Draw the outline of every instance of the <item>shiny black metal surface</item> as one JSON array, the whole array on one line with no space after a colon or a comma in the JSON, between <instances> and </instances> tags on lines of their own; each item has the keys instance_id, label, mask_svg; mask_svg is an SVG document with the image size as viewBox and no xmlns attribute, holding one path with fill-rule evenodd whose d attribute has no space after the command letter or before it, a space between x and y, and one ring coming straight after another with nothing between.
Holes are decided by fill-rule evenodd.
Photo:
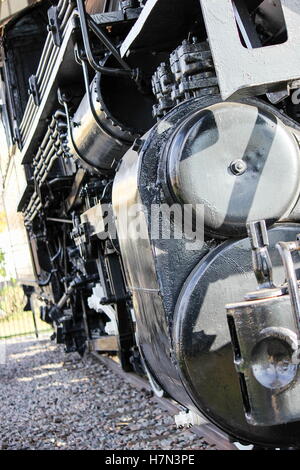
<instances>
[{"instance_id":1,"label":"shiny black metal surface","mask_svg":"<svg viewBox=\"0 0 300 470\"><path fill-rule=\"evenodd\" d=\"M205 206L205 225L207 231L218 237L238 237L246 234L246 222L254 220L265 219L269 226L290 213L298 198L300 189L298 174L300 168L299 147L293 134L271 110L261 109L259 105L227 102L211 106L190 116L177 128L167 151L167 162L168 182L176 200L184 204L201 204ZM276 191L280 185L281 191Z\"/></svg>"},{"instance_id":2,"label":"shiny black metal surface","mask_svg":"<svg viewBox=\"0 0 300 470\"><path fill-rule=\"evenodd\" d=\"M246 421L239 383L233 362L233 354L227 321L222 299L227 298L229 303L243 297L248 292L255 289L256 281L252 268L250 245L248 238L233 242L226 242L214 250L205 258L199 264L186 281L177 303L173 326L173 342L181 372L181 377L191 398L198 405L202 412L228 432L235 435L240 439L271 446L280 441L282 445L299 445L299 422L282 426L256 427ZM299 225L287 225L278 225L269 231L270 241L270 253L273 264L274 277L276 284L284 281L284 273L280 257L275 247L278 240L293 241L300 229ZM296 265L299 270L299 260Z\"/></svg>"},{"instance_id":3,"label":"shiny black metal surface","mask_svg":"<svg viewBox=\"0 0 300 470\"><path fill-rule=\"evenodd\" d=\"M298 425L291 425L290 429L273 427L257 429L247 423L244 416L242 398L233 362L232 350L224 303L236 300L255 287L255 276L252 270L250 243L248 239L223 243L218 246L208 238L200 250L186 250L186 240L150 239L151 221L149 214L141 209L139 221L143 231L147 235L146 239L140 240L126 233L126 227L122 221L121 214L135 204L141 204L148 209L154 204L172 201L166 175L166 155L170 147L169 143L177 129L213 101L218 102L218 97L191 100L175 108L144 137L138 152L132 149L125 155L115 179L113 193L113 204L120 241L120 247L137 318L137 342L142 351L149 369L161 386L187 408L203 413L237 439L273 446L279 438L286 444L292 441L296 445L297 439L292 440ZM273 245L280 240L293 240L300 227L284 225L271 230L270 235L275 268L275 279L284 275L276 253ZM163 191L156 191L159 186Z\"/></svg>"}]
</instances>

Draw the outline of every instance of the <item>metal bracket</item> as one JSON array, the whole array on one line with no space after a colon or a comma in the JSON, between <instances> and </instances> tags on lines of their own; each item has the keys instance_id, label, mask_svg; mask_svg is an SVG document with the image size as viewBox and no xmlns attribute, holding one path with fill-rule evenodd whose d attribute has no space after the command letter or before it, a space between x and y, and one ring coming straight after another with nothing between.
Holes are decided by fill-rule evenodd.
<instances>
[{"instance_id":1,"label":"metal bracket","mask_svg":"<svg viewBox=\"0 0 300 470\"><path fill-rule=\"evenodd\" d=\"M295 241L293 242L279 242L276 246L281 256L283 263L285 271L286 280L288 285L288 292L289 292L292 309L294 316L295 321L298 326L299 331L300 329L300 304L299 287L296 274L294 263L292 257L292 252L300 251L300 241Z\"/></svg>"},{"instance_id":2,"label":"metal bracket","mask_svg":"<svg viewBox=\"0 0 300 470\"><path fill-rule=\"evenodd\" d=\"M48 31L52 33L52 37L54 44L58 47L60 47L62 43L62 36L60 27L60 23L59 16L58 17L59 12L57 6L52 6L48 11L48 17L49 21L48 28L47 26Z\"/></svg>"},{"instance_id":3,"label":"metal bracket","mask_svg":"<svg viewBox=\"0 0 300 470\"><path fill-rule=\"evenodd\" d=\"M40 105L40 97L38 87L37 78L35 75L31 75L29 79L29 91L28 89L29 95L32 95L34 100L35 105L38 106Z\"/></svg>"},{"instance_id":4,"label":"metal bracket","mask_svg":"<svg viewBox=\"0 0 300 470\"><path fill-rule=\"evenodd\" d=\"M234 0L233 5L237 23L242 36L248 49L259 48L263 46L258 34L253 23L252 22L250 14L246 5L243 0ZM280 102L289 96L289 91L286 85L284 89L278 92L267 93L267 97L272 104L276 104Z\"/></svg>"},{"instance_id":5,"label":"metal bracket","mask_svg":"<svg viewBox=\"0 0 300 470\"><path fill-rule=\"evenodd\" d=\"M299 24L300 5L298 0L281 0L282 7L288 34L288 39L285 43L268 47L248 48L243 45L240 39L240 34L234 9L234 5L238 5L229 0L223 0L220 8L220 0L200 0L218 79L223 100L230 98L238 99L247 96L255 96L267 93L280 91L289 87L293 81L300 79L300 59L299 55L300 39ZM243 32L249 36L249 30ZM276 66L280 62L280 67ZM242 11L239 10L241 16Z\"/></svg>"}]
</instances>

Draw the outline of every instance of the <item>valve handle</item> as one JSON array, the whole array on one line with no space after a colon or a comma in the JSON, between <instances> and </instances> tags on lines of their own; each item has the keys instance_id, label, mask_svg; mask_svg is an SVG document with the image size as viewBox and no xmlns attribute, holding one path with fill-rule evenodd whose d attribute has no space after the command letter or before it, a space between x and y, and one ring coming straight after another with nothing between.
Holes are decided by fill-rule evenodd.
<instances>
[{"instance_id":1,"label":"valve handle","mask_svg":"<svg viewBox=\"0 0 300 470\"><path fill-rule=\"evenodd\" d=\"M268 249L269 243L268 234L266 226L265 219L260 221L255 221L247 223L247 230L251 245L252 251L252 260L254 272L256 277L259 289L274 288L275 286L273 282L273 268Z\"/></svg>"}]
</instances>

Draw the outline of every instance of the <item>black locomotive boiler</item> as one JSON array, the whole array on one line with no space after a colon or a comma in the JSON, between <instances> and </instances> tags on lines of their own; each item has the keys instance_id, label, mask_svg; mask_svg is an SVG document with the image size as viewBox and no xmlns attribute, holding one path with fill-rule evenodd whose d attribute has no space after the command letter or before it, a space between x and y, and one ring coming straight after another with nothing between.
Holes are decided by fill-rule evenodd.
<instances>
[{"instance_id":1,"label":"black locomotive boiler","mask_svg":"<svg viewBox=\"0 0 300 470\"><path fill-rule=\"evenodd\" d=\"M66 352L92 350L101 353L117 352L123 369L148 375L155 394L167 394L185 407L187 425L192 414L204 416L237 441L265 448L300 448L299 349L300 325L299 277L300 189L300 61L299 2L295 0L171 0L36 1L1 23L1 96L2 130L6 139L0 152L5 206L11 231L18 234L12 241L20 283L33 308L39 306L41 318L54 326L53 341L65 344Z\"/></svg>"}]
</instances>

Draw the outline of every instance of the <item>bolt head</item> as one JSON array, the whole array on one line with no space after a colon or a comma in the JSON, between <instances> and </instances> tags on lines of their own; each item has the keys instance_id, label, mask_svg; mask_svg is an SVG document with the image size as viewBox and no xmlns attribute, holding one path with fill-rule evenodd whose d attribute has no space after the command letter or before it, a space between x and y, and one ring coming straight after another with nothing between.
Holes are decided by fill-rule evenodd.
<instances>
[{"instance_id":1,"label":"bolt head","mask_svg":"<svg viewBox=\"0 0 300 470\"><path fill-rule=\"evenodd\" d=\"M235 175L238 176L244 174L247 169L247 165L245 161L240 159L238 159L231 162L230 167L231 172Z\"/></svg>"}]
</instances>

